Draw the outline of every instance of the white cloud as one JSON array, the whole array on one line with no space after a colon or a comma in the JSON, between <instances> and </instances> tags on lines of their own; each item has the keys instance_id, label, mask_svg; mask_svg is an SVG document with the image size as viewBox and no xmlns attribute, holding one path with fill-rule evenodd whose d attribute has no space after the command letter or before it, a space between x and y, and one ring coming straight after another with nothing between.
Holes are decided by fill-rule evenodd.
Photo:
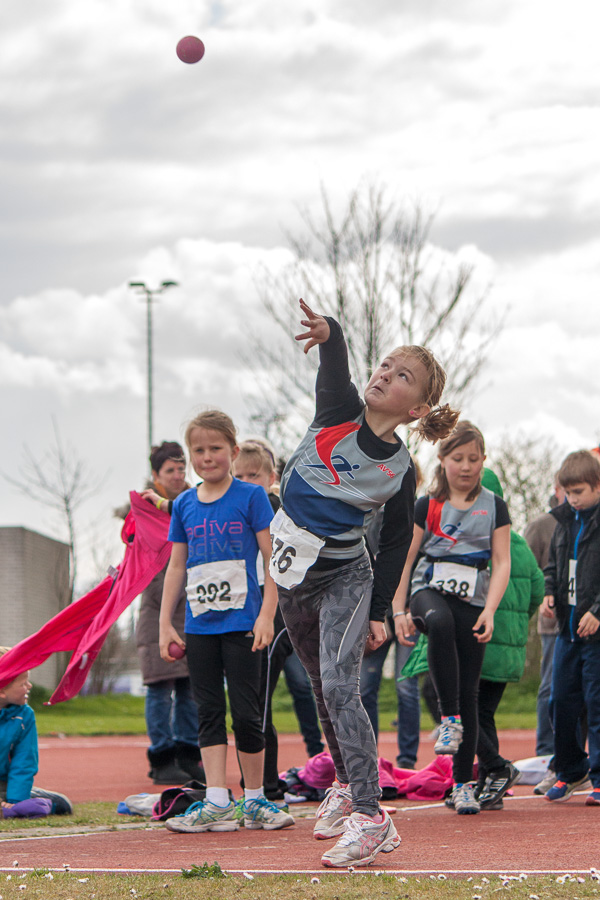
<instances>
[{"instance_id":1,"label":"white cloud","mask_svg":"<svg viewBox=\"0 0 600 900\"><path fill-rule=\"evenodd\" d=\"M389 0L290 0L286 4L200 0L53 0L30 0L25 4L0 4L0 236L4 255L0 300L0 385L6 430L5 467L18 467L22 441L41 448L51 440L50 414L99 471L116 459L102 504L115 506L145 470L145 324L143 303L126 287L128 280L179 280L181 287L165 293L154 309L157 432L176 437L186 416L200 403L218 403L244 421L241 389L246 378L239 358L259 309L252 276L261 261L280 268L289 257L282 247L282 226L297 229L297 204L318 211L321 180L337 210L362 176L379 178L395 194L439 210L432 237L440 252L476 261L478 290L493 280L493 304L508 313L506 330L490 355L489 366L469 412L491 432L526 426L563 434L569 448L598 438L596 359L600 326L594 313L600 286L598 224L600 197L597 38L599 12L586 0L575 0L552 16L543 0L456 0L410 0L402 5ZM186 66L175 57L176 41L189 32L204 39L207 54L198 65ZM4 521L37 521L30 505L2 493Z\"/></svg>"}]
</instances>

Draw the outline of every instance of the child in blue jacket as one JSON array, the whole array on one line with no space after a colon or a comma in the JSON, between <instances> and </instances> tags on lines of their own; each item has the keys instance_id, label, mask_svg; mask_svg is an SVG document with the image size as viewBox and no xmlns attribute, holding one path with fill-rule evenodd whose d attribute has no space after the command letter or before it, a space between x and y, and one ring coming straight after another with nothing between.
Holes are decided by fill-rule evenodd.
<instances>
[{"instance_id":1,"label":"child in blue jacket","mask_svg":"<svg viewBox=\"0 0 600 900\"><path fill-rule=\"evenodd\" d=\"M38 817L50 814L70 814L73 810L70 802L64 795L33 787L33 779L38 770L38 745L35 715L27 702L32 685L27 671L0 689L0 810L3 818L24 817ZM1 657L10 648L0 648Z\"/></svg>"}]
</instances>

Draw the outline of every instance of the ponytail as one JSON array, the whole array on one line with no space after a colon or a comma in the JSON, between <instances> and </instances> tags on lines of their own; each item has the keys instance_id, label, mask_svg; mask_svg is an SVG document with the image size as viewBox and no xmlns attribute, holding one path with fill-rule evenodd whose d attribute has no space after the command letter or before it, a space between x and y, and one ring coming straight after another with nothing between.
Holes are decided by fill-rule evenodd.
<instances>
[{"instance_id":1,"label":"ponytail","mask_svg":"<svg viewBox=\"0 0 600 900\"><path fill-rule=\"evenodd\" d=\"M448 404L434 408L426 415L419 419L417 425L410 430L420 438L432 443L435 443L446 438L453 431L461 413L453 408Z\"/></svg>"}]
</instances>

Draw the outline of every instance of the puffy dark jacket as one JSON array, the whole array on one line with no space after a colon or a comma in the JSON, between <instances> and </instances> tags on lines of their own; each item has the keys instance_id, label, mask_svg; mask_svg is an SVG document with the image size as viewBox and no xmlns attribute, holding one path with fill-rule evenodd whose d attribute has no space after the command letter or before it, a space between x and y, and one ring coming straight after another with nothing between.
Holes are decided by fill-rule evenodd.
<instances>
[{"instance_id":1,"label":"puffy dark jacket","mask_svg":"<svg viewBox=\"0 0 600 900\"><path fill-rule=\"evenodd\" d=\"M574 523L581 517L565 502L550 513L558 523L552 538L548 563L544 570L546 594L554 596L555 610L561 634L575 641L578 624L585 612L589 611L600 619L600 503L595 507L577 543L576 606L568 606L569 559L571 554L571 539ZM585 640L600 641L600 628L596 633Z\"/></svg>"}]
</instances>

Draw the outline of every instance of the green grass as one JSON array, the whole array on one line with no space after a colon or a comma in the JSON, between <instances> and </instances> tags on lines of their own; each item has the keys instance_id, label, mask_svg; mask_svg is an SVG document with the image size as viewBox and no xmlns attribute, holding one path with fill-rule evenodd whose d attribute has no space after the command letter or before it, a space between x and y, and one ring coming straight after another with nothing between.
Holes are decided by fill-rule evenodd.
<instances>
[{"instance_id":1,"label":"green grass","mask_svg":"<svg viewBox=\"0 0 600 900\"><path fill-rule=\"evenodd\" d=\"M50 872L44 868L25 873L15 869L8 875L0 874L0 888L4 900L21 900L25 897L46 900L122 900L127 897L139 900L254 900L280 900L282 894L288 900L363 900L368 894L369 900L492 900L507 894L514 900L598 900L599 884L588 875L582 884L574 878L561 883L556 876L538 876L504 882L498 876L442 879L437 876L404 877L370 871L358 871L353 875L322 872L318 877L289 875L283 876L266 875L251 877L223 875L212 861L201 861L189 869L191 877L178 874L115 874L109 875L62 872Z\"/></svg>"},{"instance_id":2,"label":"green grass","mask_svg":"<svg viewBox=\"0 0 600 900\"><path fill-rule=\"evenodd\" d=\"M39 734L93 735L102 734L145 734L144 699L124 694L112 694L88 696L79 696L67 702L50 707L43 706L43 702L50 694L37 686L32 692L30 702L36 713ZM536 698L538 683L536 679L508 685L497 713L496 720L499 729L533 729L536 724ZM297 733L299 729L293 709L292 699L282 678L273 698L273 715L276 728L282 733ZM395 685L393 679L383 679L380 692L380 731L393 731L392 723L396 717L396 704ZM434 723L424 705L422 705L422 729L431 731Z\"/></svg>"},{"instance_id":3,"label":"green grass","mask_svg":"<svg viewBox=\"0 0 600 900\"><path fill-rule=\"evenodd\" d=\"M78 696L69 701L48 707L43 705L44 700L48 699L49 693L37 687L31 692L30 703L35 712L39 734L93 735L104 734L147 734L144 716L144 698L131 696L126 694L113 694Z\"/></svg>"}]
</instances>

